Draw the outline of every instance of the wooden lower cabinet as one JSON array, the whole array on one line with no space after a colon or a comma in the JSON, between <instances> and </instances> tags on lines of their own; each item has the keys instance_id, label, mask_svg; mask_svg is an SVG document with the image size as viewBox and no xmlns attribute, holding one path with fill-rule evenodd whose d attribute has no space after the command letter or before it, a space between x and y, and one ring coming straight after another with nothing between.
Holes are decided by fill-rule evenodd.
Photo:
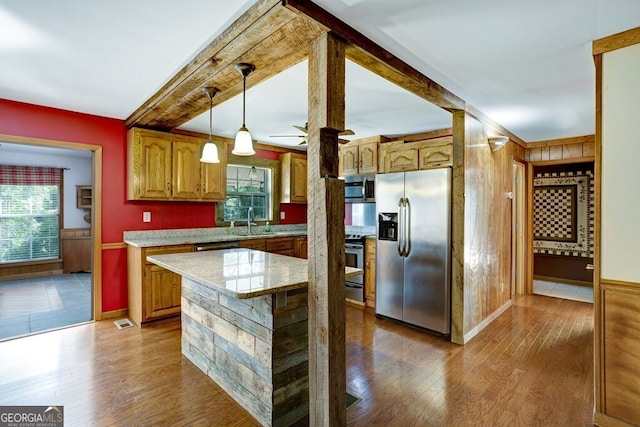
<instances>
[{"instance_id":1,"label":"wooden lower cabinet","mask_svg":"<svg viewBox=\"0 0 640 427\"><path fill-rule=\"evenodd\" d=\"M245 240L240 240L239 243L239 247L244 248L252 249L255 250L266 251L266 239L247 239Z\"/></svg>"},{"instance_id":2,"label":"wooden lower cabinet","mask_svg":"<svg viewBox=\"0 0 640 427\"><path fill-rule=\"evenodd\" d=\"M307 237L305 236L297 236L299 237L295 237L295 246L294 250L295 254L295 257L299 258L308 259L308 250Z\"/></svg>"},{"instance_id":3,"label":"wooden lower cabinet","mask_svg":"<svg viewBox=\"0 0 640 427\"><path fill-rule=\"evenodd\" d=\"M131 246L127 247L128 273L128 296L129 318L140 326L146 322L165 317L179 314L181 310L181 276L149 262L147 262L146 257L152 255L193 252L193 245L178 245L142 248Z\"/></svg>"},{"instance_id":4,"label":"wooden lower cabinet","mask_svg":"<svg viewBox=\"0 0 640 427\"><path fill-rule=\"evenodd\" d=\"M247 239L239 241L239 247L269 252L294 257L307 259L307 236L297 236L295 237L282 237L263 239L265 238L255 239Z\"/></svg>"},{"instance_id":5,"label":"wooden lower cabinet","mask_svg":"<svg viewBox=\"0 0 640 427\"><path fill-rule=\"evenodd\" d=\"M272 238L266 239L266 251L269 252L289 256L295 257L294 238L290 237L284 237L282 238Z\"/></svg>"},{"instance_id":6,"label":"wooden lower cabinet","mask_svg":"<svg viewBox=\"0 0 640 427\"><path fill-rule=\"evenodd\" d=\"M376 238L367 238L365 241L365 286L365 304L371 307L375 307L376 277L375 278L376 268Z\"/></svg>"}]
</instances>

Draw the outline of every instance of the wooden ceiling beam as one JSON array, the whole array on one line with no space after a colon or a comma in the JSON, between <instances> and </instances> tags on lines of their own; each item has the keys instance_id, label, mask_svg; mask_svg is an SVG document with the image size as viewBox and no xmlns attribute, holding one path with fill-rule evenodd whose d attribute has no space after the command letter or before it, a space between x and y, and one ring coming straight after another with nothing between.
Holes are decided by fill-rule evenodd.
<instances>
[{"instance_id":1,"label":"wooden ceiling beam","mask_svg":"<svg viewBox=\"0 0 640 427\"><path fill-rule=\"evenodd\" d=\"M308 54L308 44L320 34L326 31L323 27L282 6L281 0L263 0L258 2L206 47L128 118L125 123L128 128L134 126L166 130L170 130L205 112L209 106L209 100L202 92L202 87L217 87L220 91L213 100L215 106L242 92L242 76L235 70L234 65L239 62L248 62L256 65L256 70L247 81L247 86L251 87L303 60Z\"/></svg>"},{"instance_id":2,"label":"wooden ceiling beam","mask_svg":"<svg viewBox=\"0 0 640 427\"><path fill-rule=\"evenodd\" d=\"M283 0L285 6L302 14L317 22L346 41L346 57L357 64L411 92L435 105L447 110L465 110L465 102L460 98L397 57L342 21L310 1L306 0Z\"/></svg>"}]
</instances>

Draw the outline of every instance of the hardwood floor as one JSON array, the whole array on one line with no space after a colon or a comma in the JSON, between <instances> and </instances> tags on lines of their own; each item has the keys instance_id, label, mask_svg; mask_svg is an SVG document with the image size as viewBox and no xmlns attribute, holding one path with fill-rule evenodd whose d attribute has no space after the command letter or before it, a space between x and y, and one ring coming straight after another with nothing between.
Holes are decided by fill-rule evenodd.
<instances>
[{"instance_id":1,"label":"hardwood floor","mask_svg":"<svg viewBox=\"0 0 640 427\"><path fill-rule=\"evenodd\" d=\"M347 410L348 425L439 426L582 426L591 425L593 402L593 305L585 303L534 295L516 297L513 306L465 346L458 346L444 339L388 321L374 318L373 311L347 306L347 390L363 399ZM111 321L99 322L0 343L0 405L64 405L66 426L158 425L246 426L258 423L207 377L180 354L180 320L175 318L154 323L142 330L135 328L118 330Z\"/></svg>"}]
</instances>

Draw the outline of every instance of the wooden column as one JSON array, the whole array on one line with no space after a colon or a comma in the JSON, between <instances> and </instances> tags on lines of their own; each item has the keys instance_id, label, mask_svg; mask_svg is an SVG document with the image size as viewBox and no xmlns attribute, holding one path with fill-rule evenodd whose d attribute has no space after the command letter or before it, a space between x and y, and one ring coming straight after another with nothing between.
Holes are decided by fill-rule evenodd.
<instances>
[{"instance_id":1,"label":"wooden column","mask_svg":"<svg viewBox=\"0 0 640 427\"><path fill-rule=\"evenodd\" d=\"M325 33L311 43L309 55L308 136L308 194L307 217L308 221L309 315L309 370L310 426L346 425L345 302L344 267L344 183L338 179L338 132L344 129L345 64L344 43L333 34Z\"/></svg>"}]
</instances>

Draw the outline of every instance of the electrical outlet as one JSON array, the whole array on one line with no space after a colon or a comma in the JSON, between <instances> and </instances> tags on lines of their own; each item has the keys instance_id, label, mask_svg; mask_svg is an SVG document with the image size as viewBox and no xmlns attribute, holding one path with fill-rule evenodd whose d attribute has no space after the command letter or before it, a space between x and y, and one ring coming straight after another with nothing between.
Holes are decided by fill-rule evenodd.
<instances>
[{"instance_id":1,"label":"electrical outlet","mask_svg":"<svg viewBox=\"0 0 640 427\"><path fill-rule=\"evenodd\" d=\"M143 222L151 222L151 212L143 212Z\"/></svg>"},{"instance_id":2,"label":"electrical outlet","mask_svg":"<svg viewBox=\"0 0 640 427\"><path fill-rule=\"evenodd\" d=\"M284 211L281 211L280 214L280 219L283 220L285 219L285 215L286 216Z\"/></svg>"}]
</instances>

